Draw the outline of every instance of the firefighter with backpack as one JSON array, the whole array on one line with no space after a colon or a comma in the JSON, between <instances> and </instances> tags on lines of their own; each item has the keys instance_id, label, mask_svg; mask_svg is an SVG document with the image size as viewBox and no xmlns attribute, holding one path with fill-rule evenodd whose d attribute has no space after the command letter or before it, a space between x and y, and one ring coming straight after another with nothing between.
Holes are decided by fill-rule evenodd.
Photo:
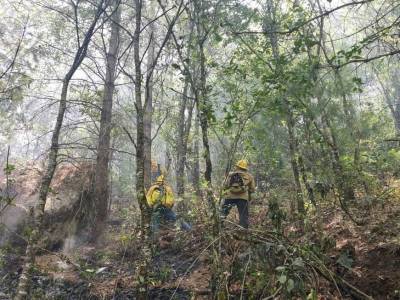
<instances>
[{"instance_id":1,"label":"firefighter with backpack","mask_svg":"<svg viewBox=\"0 0 400 300\"><path fill-rule=\"evenodd\" d=\"M239 160L236 164L234 171L229 173L224 182L224 202L222 206L221 212L221 216L224 220L227 217L232 207L235 206L237 207L239 214L239 225L245 228L248 228L249 224L248 216L249 212L249 202L251 198L251 194L255 192L255 182L253 177L248 171L248 162L245 160Z\"/></svg>"},{"instance_id":2,"label":"firefighter with backpack","mask_svg":"<svg viewBox=\"0 0 400 300\"><path fill-rule=\"evenodd\" d=\"M152 213L151 228L153 233L158 231L159 226L161 219L174 224L178 220L176 213L171 209L174 205L174 196L172 188L168 185L163 174L157 177L155 182L149 189L146 194L147 201L148 205L152 208ZM183 220L180 220L181 229L188 231L191 230L191 226Z\"/></svg>"}]
</instances>

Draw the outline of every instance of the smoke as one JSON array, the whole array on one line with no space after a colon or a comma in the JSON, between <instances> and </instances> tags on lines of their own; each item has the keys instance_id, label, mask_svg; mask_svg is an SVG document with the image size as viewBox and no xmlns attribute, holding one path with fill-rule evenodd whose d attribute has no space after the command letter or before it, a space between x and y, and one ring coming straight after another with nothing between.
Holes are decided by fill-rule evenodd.
<instances>
[{"instance_id":1,"label":"smoke","mask_svg":"<svg viewBox=\"0 0 400 300\"><path fill-rule=\"evenodd\" d=\"M68 223L68 233L66 238L64 239L63 244L62 252L67 255L72 254L75 249L81 246L89 241L89 231L87 230L78 230L78 221L74 219L72 222Z\"/></svg>"},{"instance_id":2,"label":"smoke","mask_svg":"<svg viewBox=\"0 0 400 300\"><path fill-rule=\"evenodd\" d=\"M28 219L29 215L29 209L23 206L19 205L9 206L4 210L0 216L0 246L4 246L6 243L11 242L21 241L21 237L17 234L19 233L21 228Z\"/></svg>"}]
</instances>

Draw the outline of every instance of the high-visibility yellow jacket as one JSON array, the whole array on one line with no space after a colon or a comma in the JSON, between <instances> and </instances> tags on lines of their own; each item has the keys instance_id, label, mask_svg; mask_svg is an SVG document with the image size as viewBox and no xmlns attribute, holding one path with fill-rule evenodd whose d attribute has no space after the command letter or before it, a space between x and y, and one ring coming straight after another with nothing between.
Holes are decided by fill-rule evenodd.
<instances>
[{"instance_id":1,"label":"high-visibility yellow jacket","mask_svg":"<svg viewBox=\"0 0 400 300\"><path fill-rule=\"evenodd\" d=\"M238 168L234 171L229 173L229 175L225 178L224 185L224 189L223 194L225 199L236 199L249 200L250 196L250 194L255 192L256 187L255 185L255 181L253 177L248 171L239 169ZM242 178L244 185L244 187L243 192L237 193L232 192L229 185L230 180L231 176L236 173L239 173Z\"/></svg>"},{"instance_id":2,"label":"high-visibility yellow jacket","mask_svg":"<svg viewBox=\"0 0 400 300\"><path fill-rule=\"evenodd\" d=\"M148 205L151 207L153 207L157 205L162 205L169 208L172 208L174 204L174 198L173 191L171 187L164 183L160 184L161 183L156 183L151 186L147 192L146 196Z\"/></svg>"}]
</instances>

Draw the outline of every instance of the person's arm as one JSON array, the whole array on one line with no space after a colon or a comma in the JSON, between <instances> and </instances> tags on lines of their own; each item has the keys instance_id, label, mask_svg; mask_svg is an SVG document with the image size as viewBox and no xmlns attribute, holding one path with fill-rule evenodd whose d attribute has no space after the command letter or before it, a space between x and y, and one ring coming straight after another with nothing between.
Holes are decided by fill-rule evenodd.
<instances>
[{"instance_id":1,"label":"person's arm","mask_svg":"<svg viewBox=\"0 0 400 300\"><path fill-rule=\"evenodd\" d=\"M249 193L254 193L256 189L255 182L255 181L252 175L250 173L249 175L250 180L249 185Z\"/></svg>"},{"instance_id":2,"label":"person's arm","mask_svg":"<svg viewBox=\"0 0 400 300\"><path fill-rule=\"evenodd\" d=\"M147 202L150 207L154 207L160 195L160 191L158 189L150 188L146 195Z\"/></svg>"},{"instance_id":3,"label":"person's arm","mask_svg":"<svg viewBox=\"0 0 400 300\"><path fill-rule=\"evenodd\" d=\"M166 188L165 203L166 206L171 209L173 207L174 203L174 196L173 191L171 187L167 186Z\"/></svg>"}]
</instances>

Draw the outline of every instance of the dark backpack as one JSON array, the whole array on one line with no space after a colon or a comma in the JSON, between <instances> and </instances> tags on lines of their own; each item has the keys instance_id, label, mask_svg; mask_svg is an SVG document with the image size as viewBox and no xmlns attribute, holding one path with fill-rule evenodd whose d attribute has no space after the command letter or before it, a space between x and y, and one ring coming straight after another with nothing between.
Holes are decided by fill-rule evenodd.
<instances>
[{"instance_id":1,"label":"dark backpack","mask_svg":"<svg viewBox=\"0 0 400 300\"><path fill-rule=\"evenodd\" d=\"M240 194L245 192L246 190L246 188L241 174L237 172L232 174L231 175L229 181L229 189L231 193L236 194Z\"/></svg>"}]
</instances>

